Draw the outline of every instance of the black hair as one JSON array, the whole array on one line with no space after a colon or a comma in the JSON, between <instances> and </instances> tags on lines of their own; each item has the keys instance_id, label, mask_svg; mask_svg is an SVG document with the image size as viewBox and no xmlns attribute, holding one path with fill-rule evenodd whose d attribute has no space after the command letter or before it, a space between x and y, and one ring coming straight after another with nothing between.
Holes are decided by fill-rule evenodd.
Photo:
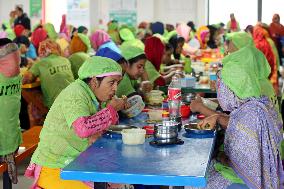
<instances>
[{"instance_id":1,"label":"black hair","mask_svg":"<svg viewBox=\"0 0 284 189\"><path fill-rule=\"evenodd\" d=\"M206 27L208 27L210 35L209 40L207 43L208 46L212 49L213 49L217 48L216 42L214 36L215 38L215 34L217 31L217 27L216 29L213 25L209 25Z\"/></svg>"},{"instance_id":2,"label":"black hair","mask_svg":"<svg viewBox=\"0 0 284 189\"><path fill-rule=\"evenodd\" d=\"M248 25L245 29L244 31L247 32L253 33L253 26L252 25Z\"/></svg>"},{"instance_id":3,"label":"black hair","mask_svg":"<svg viewBox=\"0 0 284 189\"><path fill-rule=\"evenodd\" d=\"M1 39L0 40L0 47L6 45L10 43L11 43L13 42L9 39L7 38L3 38Z\"/></svg>"},{"instance_id":4,"label":"black hair","mask_svg":"<svg viewBox=\"0 0 284 189\"><path fill-rule=\"evenodd\" d=\"M129 63L132 67L132 65L140 60L145 59L147 59L146 55L144 53L142 54L141 54L135 57L128 60Z\"/></svg>"},{"instance_id":5,"label":"black hair","mask_svg":"<svg viewBox=\"0 0 284 189\"><path fill-rule=\"evenodd\" d=\"M123 57L116 61L118 64L124 64L124 63L128 64L128 61Z\"/></svg>"},{"instance_id":6,"label":"black hair","mask_svg":"<svg viewBox=\"0 0 284 189\"><path fill-rule=\"evenodd\" d=\"M166 43L165 46L165 51L174 50L173 46L169 43Z\"/></svg>"},{"instance_id":7,"label":"black hair","mask_svg":"<svg viewBox=\"0 0 284 189\"><path fill-rule=\"evenodd\" d=\"M25 36L21 36L17 37L12 41L18 45L23 44L27 46L28 48L30 46L30 42L28 38Z\"/></svg>"},{"instance_id":8,"label":"black hair","mask_svg":"<svg viewBox=\"0 0 284 189\"><path fill-rule=\"evenodd\" d=\"M174 36L170 38L169 43L173 46L174 50L173 54L175 59L179 60L181 55L180 54L176 54L176 50L178 46L179 43L184 43L185 41L186 40L182 37L175 35Z\"/></svg>"},{"instance_id":9,"label":"black hair","mask_svg":"<svg viewBox=\"0 0 284 189\"><path fill-rule=\"evenodd\" d=\"M89 84L92 79L93 78L88 77L90 78L86 78L82 80L87 84ZM102 81L105 77L96 77L97 80L99 84L99 87Z\"/></svg>"},{"instance_id":10,"label":"black hair","mask_svg":"<svg viewBox=\"0 0 284 189\"><path fill-rule=\"evenodd\" d=\"M196 32L195 25L193 22L194 21L190 21L186 24L189 26L193 32Z\"/></svg>"},{"instance_id":11,"label":"black hair","mask_svg":"<svg viewBox=\"0 0 284 189\"><path fill-rule=\"evenodd\" d=\"M4 23L3 25L2 23L2 28L4 32L7 28Z\"/></svg>"},{"instance_id":12,"label":"black hair","mask_svg":"<svg viewBox=\"0 0 284 189\"><path fill-rule=\"evenodd\" d=\"M19 6L16 6L16 9L21 12L23 13L23 9Z\"/></svg>"}]
</instances>

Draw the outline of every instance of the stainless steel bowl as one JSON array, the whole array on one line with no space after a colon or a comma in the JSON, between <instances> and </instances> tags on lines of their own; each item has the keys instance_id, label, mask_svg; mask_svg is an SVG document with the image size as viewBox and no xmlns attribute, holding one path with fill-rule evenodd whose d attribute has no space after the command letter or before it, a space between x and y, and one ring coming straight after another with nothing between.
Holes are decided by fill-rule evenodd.
<instances>
[{"instance_id":1,"label":"stainless steel bowl","mask_svg":"<svg viewBox=\"0 0 284 189\"><path fill-rule=\"evenodd\" d=\"M209 129L205 129L201 130L203 129L198 129L197 124L199 123L195 122L192 122L194 123L191 123L184 125L184 128L187 133L200 134L209 134L214 133L215 130L213 129L214 130Z\"/></svg>"},{"instance_id":2,"label":"stainless steel bowl","mask_svg":"<svg viewBox=\"0 0 284 189\"><path fill-rule=\"evenodd\" d=\"M108 132L112 133L121 134L121 132L123 129L127 129L138 128L136 126L124 125L113 125L109 127Z\"/></svg>"},{"instance_id":3,"label":"stainless steel bowl","mask_svg":"<svg viewBox=\"0 0 284 189\"><path fill-rule=\"evenodd\" d=\"M154 127L154 138L157 140L165 140L174 139L178 137L178 125L176 123L168 124L168 125L164 123L162 124L156 124ZM170 120L169 122L171 122Z\"/></svg>"}]
</instances>

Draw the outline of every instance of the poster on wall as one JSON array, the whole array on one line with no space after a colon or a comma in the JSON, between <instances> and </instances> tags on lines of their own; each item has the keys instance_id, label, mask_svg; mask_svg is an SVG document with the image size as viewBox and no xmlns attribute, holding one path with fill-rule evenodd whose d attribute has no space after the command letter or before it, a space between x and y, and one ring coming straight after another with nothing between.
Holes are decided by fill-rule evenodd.
<instances>
[{"instance_id":1,"label":"poster on wall","mask_svg":"<svg viewBox=\"0 0 284 189\"><path fill-rule=\"evenodd\" d=\"M109 10L109 16L110 20L117 20L119 23L134 26L138 25L137 24L137 0L109 0L110 9Z\"/></svg>"},{"instance_id":2,"label":"poster on wall","mask_svg":"<svg viewBox=\"0 0 284 189\"><path fill-rule=\"evenodd\" d=\"M34 25L40 23L42 18L42 0L30 0L29 4L30 6L30 10L29 15L31 20L31 24Z\"/></svg>"},{"instance_id":3,"label":"poster on wall","mask_svg":"<svg viewBox=\"0 0 284 189\"><path fill-rule=\"evenodd\" d=\"M89 9L89 0L68 0L67 3L67 24L70 24L76 27L81 26L89 27L90 14Z\"/></svg>"}]
</instances>

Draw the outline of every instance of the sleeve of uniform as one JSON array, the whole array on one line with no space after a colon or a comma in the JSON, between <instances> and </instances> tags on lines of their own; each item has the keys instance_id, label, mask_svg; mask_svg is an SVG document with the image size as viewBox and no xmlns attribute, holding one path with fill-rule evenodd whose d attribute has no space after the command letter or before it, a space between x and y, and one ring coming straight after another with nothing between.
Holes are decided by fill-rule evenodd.
<instances>
[{"instance_id":1,"label":"sleeve of uniform","mask_svg":"<svg viewBox=\"0 0 284 189\"><path fill-rule=\"evenodd\" d=\"M95 114L91 115L88 102L84 93L74 93L73 95L69 94L65 99L61 109L69 127L73 126L74 129L77 135L82 138L85 138L92 135L102 131L108 128L111 124L115 124L118 120L118 116L116 111L110 106L108 106Z\"/></svg>"},{"instance_id":2,"label":"sleeve of uniform","mask_svg":"<svg viewBox=\"0 0 284 189\"><path fill-rule=\"evenodd\" d=\"M35 77L38 77L40 74L39 66L40 62L36 62L29 70Z\"/></svg>"}]
</instances>

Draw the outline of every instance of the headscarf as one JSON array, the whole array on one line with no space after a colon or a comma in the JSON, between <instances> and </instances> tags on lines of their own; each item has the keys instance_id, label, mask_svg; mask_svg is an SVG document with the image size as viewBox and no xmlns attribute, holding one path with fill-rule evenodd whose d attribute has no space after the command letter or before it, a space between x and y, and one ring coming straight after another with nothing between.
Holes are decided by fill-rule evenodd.
<instances>
[{"instance_id":1,"label":"headscarf","mask_svg":"<svg viewBox=\"0 0 284 189\"><path fill-rule=\"evenodd\" d=\"M58 36L55 30L54 25L50 23L47 23L43 25L43 27L47 32L49 38L53 40L56 40Z\"/></svg>"},{"instance_id":2,"label":"headscarf","mask_svg":"<svg viewBox=\"0 0 284 189\"><path fill-rule=\"evenodd\" d=\"M20 63L21 59L20 58L20 54L18 50L17 44L11 42L11 40L7 38L3 38L1 39L0 40L0 74L2 74L6 77L12 77L17 76L20 72Z\"/></svg>"},{"instance_id":3,"label":"headscarf","mask_svg":"<svg viewBox=\"0 0 284 189\"><path fill-rule=\"evenodd\" d=\"M114 43L118 45L121 44L121 40L120 37L119 32L115 30L110 30L112 31L108 31L109 37L110 35L111 40L113 40L113 42L116 42Z\"/></svg>"},{"instance_id":4,"label":"headscarf","mask_svg":"<svg viewBox=\"0 0 284 189\"><path fill-rule=\"evenodd\" d=\"M106 48L102 48L97 51L95 55L95 56L99 56L108 58L112 59L117 62L123 58L124 57L120 54L107 47Z\"/></svg>"},{"instance_id":5,"label":"headscarf","mask_svg":"<svg viewBox=\"0 0 284 189\"><path fill-rule=\"evenodd\" d=\"M281 188L283 185L283 167L279 151L280 143L283 139L282 128L282 122L267 97L253 98L255 97L249 97L245 99L241 99L231 90L226 85L221 79L217 81L218 89L217 96L221 106L225 110L230 111L230 118L226 132L224 143L224 150L230 161L229 162L234 171L244 182L249 188L257 189L260 188ZM242 150L244 149L254 149L252 150ZM230 70L233 72L236 70Z\"/></svg>"},{"instance_id":6,"label":"headscarf","mask_svg":"<svg viewBox=\"0 0 284 189\"><path fill-rule=\"evenodd\" d=\"M270 97L274 94L272 86L269 81L268 77L270 73L270 67L265 57L254 45L253 40L250 35L244 32L235 32L226 35L226 39L232 41L234 45L238 48L238 50L224 57L223 61L222 78L224 82L240 99L244 99L250 97L258 97L264 95Z\"/></svg>"},{"instance_id":7,"label":"headscarf","mask_svg":"<svg viewBox=\"0 0 284 189\"><path fill-rule=\"evenodd\" d=\"M273 17L272 22L269 27L269 31L273 39L276 43L277 45L278 43L278 39L279 37L283 37L284 35L284 27L280 22L276 22L275 19L276 18L278 17L280 21L280 16L278 14L274 14Z\"/></svg>"},{"instance_id":8,"label":"headscarf","mask_svg":"<svg viewBox=\"0 0 284 189\"><path fill-rule=\"evenodd\" d=\"M190 39L190 34L191 28L185 24L183 23L181 24L179 24L176 30L178 34L178 35L182 36L185 40L185 42L188 42Z\"/></svg>"},{"instance_id":9,"label":"headscarf","mask_svg":"<svg viewBox=\"0 0 284 189\"><path fill-rule=\"evenodd\" d=\"M119 25L118 22L114 21L112 21L108 23L108 31L113 31L118 30Z\"/></svg>"},{"instance_id":10,"label":"headscarf","mask_svg":"<svg viewBox=\"0 0 284 189\"><path fill-rule=\"evenodd\" d=\"M152 34L154 34L158 33L162 35L164 34L164 24L160 22L154 22L156 23L152 23L150 26L151 30L152 30Z\"/></svg>"},{"instance_id":11,"label":"headscarf","mask_svg":"<svg viewBox=\"0 0 284 189\"><path fill-rule=\"evenodd\" d=\"M256 48L257 48L261 51L262 51L268 61L269 64L271 68L271 74L272 74L276 71L275 68L276 62L276 58L274 54L273 55L273 50L268 41L266 40L265 35L265 30L260 26L255 26L253 32L253 37L255 44Z\"/></svg>"},{"instance_id":12,"label":"headscarf","mask_svg":"<svg viewBox=\"0 0 284 189\"><path fill-rule=\"evenodd\" d=\"M207 44L205 40L206 36L209 34L209 30L208 27L204 26L201 26L196 33L196 36L200 43L201 49L205 49L207 48Z\"/></svg>"},{"instance_id":13,"label":"headscarf","mask_svg":"<svg viewBox=\"0 0 284 189\"><path fill-rule=\"evenodd\" d=\"M148 25L149 24L145 21L141 22L138 26L139 29L147 29Z\"/></svg>"},{"instance_id":14,"label":"headscarf","mask_svg":"<svg viewBox=\"0 0 284 189\"><path fill-rule=\"evenodd\" d=\"M13 40L16 36L13 29L11 27L9 23L10 22L5 21L2 23L2 27L5 32L6 32L7 36L8 39Z\"/></svg>"},{"instance_id":15,"label":"headscarf","mask_svg":"<svg viewBox=\"0 0 284 189\"><path fill-rule=\"evenodd\" d=\"M78 30L78 33L82 33L86 30L89 30L84 26L79 26L77 30Z\"/></svg>"},{"instance_id":16,"label":"headscarf","mask_svg":"<svg viewBox=\"0 0 284 189\"><path fill-rule=\"evenodd\" d=\"M63 33L65 28L67 27L66 22L66 14L63 14L62 17L60 28L60 33Z\"/></svg>"},{"instance_id":17,"label":"headscarf","mask_svg":"<svg viewBox=\"0 0 284 189\"><path fill-rule=\"evenodd\" d=\"M79 52L87 52L87 47L78 35L79 34L75 34L72 39L70 43L70 53L73 54Z\"/></svg>"},{"instance_id":18,"label":"headscarf","mask_svg":"<svg viewBox=\"0 0 284 189\"><path fill-rule=\"evenodd\" d=\"M16 36L17 37L21 36L23 32L25 29L25 27L23 25L19 24L14 27L14 31Z\"/></svg>"},{"instance_id":19,"label":"headscarf","mask_svg":"<svg viewBox=\"0 0 284 189\"><path fill-rule=\"evenodd\" d=\"M111 40L110 36L104 31L102 30L98 30L94 32L90 37L91 43L93 48L96 50L102 45L107 42Z\"/></svg>"},{"instance_id":20,"label":"headscarf","mask_svg":"<svg viewBox=\"0 0 284 189\"><path fill-rule=\"evenodd\" d=\"M157 71L159 71L162 60L163 55L165 50L165 46L164 45L159 38L155 37L149 37L151 38L147 38L145 44L145 54L147 58L155 67Z\"/></svg>"},{"instance_id":21,"label":"headscarf","mask_svg":"<svg viewBox=\"0 0 284 189\"><path fill-rule=\"evenodd\" d=\"M135 37L133 33L130 29L126 28L124 28L119 31L120 36L123 41L128 41L136 39L135 38Z\"/></svg>"},{"instance_id":22,"label":"headscarf","mask_svg":"<svg viewBox=\"0 0 284 189\"><path fill-rule=\"evenodd\" d=\"M31 39L31 41L37 50L39 47L40 42L44 41L47 37L47 31L46 33L45 29L41 28L37 28L32 34Z\"/></svg>"},{"instance_id":23,"label":"headscarf","mask_svg":"<svg viewBox=\"0 0 284 189\"><path fill-rule=\"evenodd\" d=\"M237 19L231 19L231 20L230 24L231 22L230 27L231 32L232 31L236 31L238 28L238 24L236 20Z\"/></svg>"},{"instance_id":24,"label":"headscarf","mask_svg":"<svg viewBox=\"0 0 284 189\"><path fill-rule=\"evenodd\" d=\"M1 31L0 34L0 39L5 38L7 38L7 33L5 31Z\"/></svg>"},{"instance_id":25,"label":"headscarf","mask_svg":"<svg viewBox=\"0 0 284 189\"><path fill-rule=\"evenodd\" d=\"M88 78L97 77L102 77L116 75L122 76L122 69L120 65L118 64L113 60L112 59L98 56L92 56L86 60L80 68L78 72L78 75L81 80Z\"/></svg>"},{"instance_id":26,"label":"headscarf","mask_svg":"<svg viewBox=\"0 0 284 189\"><path fill-rule=\"evenodd\" d=\"M61 49L59 45L54 41L48 38L48 39L45 40L41 42L38 49L38 53L40 57L46 57L52 54L54 54L59 56L63 53L61 53Z\"/></svg>"}]
</instances>

